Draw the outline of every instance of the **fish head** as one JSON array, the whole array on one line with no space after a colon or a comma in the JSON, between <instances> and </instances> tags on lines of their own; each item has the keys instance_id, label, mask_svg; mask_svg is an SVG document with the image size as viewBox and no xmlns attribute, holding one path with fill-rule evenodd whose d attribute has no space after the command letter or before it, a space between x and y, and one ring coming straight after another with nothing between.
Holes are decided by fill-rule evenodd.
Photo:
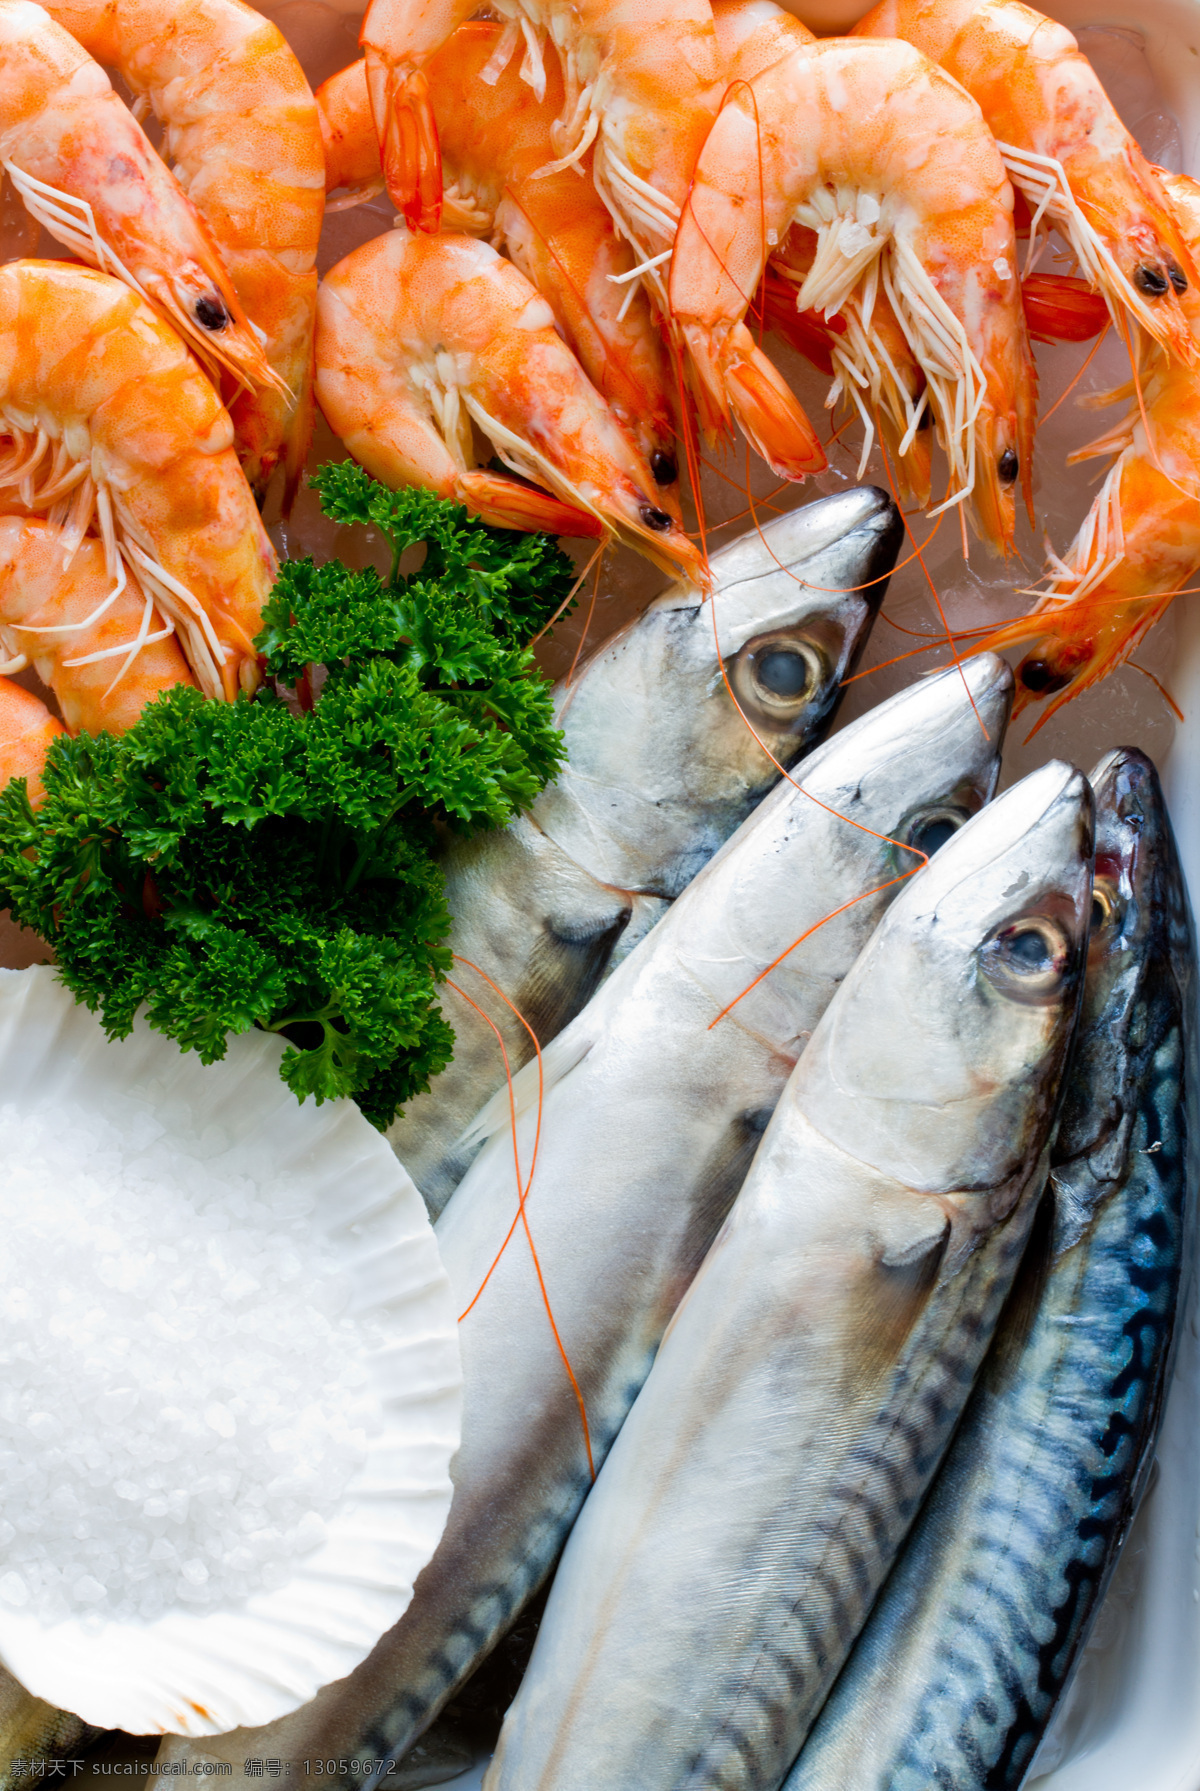
<instances>
[{"instance_id":1,"label":"fish head","mask_svg":"<svg viewBox=\"0 0 1200 1791\"><path fill-rule=\"evenodd\" d=\"M797 1074L804 1110L813 1124L856 1158L967 1215L967 1227L1000 1219L1016 1199L1048 1138L1081 987L1092 895L1092 796L1086 779L1070 766L1052 761L981 811L942 847L891 906L815 1034Z\"/></svg>"},{"instance_id":2,"label":"fish head","mask_svg":"<svg viewBox=\"0 0 1200 1791\"><path fill-rule=\"evenodd\" d=\"M1105 755L1089 775L1095 801L1095 861L1085 982L1078 1029L1072 1052L1071 1081L1087 1098L1066 1101L1053 1155L1058 1164L1089 1157L1088 1174L1071 1178L1073 1195L1084 1194L1089 1207L1102 1197L1110 1177L1121 1174L1135 1094L1130 1085L1139 1045L1130 1032L1145 1030L1145 1013L1137 1020L1138 1002L1149 980L1161 985L1172 973L1171 965L1190 957L1188 908L1179 858L1156 769L1147 756L1133 748L1118 748ZM1166 988L1157 988L1150 997L1167 996ZM1086 1213L1076 1212L1072 1224L1085 1220Z\"/></svg>"},{"instance_id":3,"label":"fish head","mask_svg":"<svg viewBox=\"0 0 1200 1791\"><path fill-rule=\"evenodd\" d=\"M1011 669L998 655L984 654L910 686L836 734L769 795L678 902L666 924L678 958L721 1007L737 998L736 1018L794 1058L885 908L925 858L935 852L992 797L1014 687Z\"/></svg>"},{"instance_id":4,"label":"fish head","mask_svg":"<svg viewBox=\"0 0 1200 1791\"><path fill-rule=\"evenodd\" d=\"M656 896L674 898L788 767L822 738L878 611L903 531L899 513L886 494L866 486L821 499L752 530L711 558L712 598L691 583L677 583L585 663L581 673L557 691L557 719L566 736L569 764L532 810L538 826L600 881Z\"/></svg>"}]
</instances>

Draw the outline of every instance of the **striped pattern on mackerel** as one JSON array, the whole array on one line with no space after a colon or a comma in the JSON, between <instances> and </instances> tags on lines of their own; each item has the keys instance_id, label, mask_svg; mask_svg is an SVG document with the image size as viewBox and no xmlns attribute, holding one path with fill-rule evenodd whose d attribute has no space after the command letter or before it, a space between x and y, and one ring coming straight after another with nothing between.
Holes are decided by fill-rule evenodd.
<instances>
[{"instance_id":1,"label":"striped pattern on mackerel","mask_svg":"<svg viewBox=\"0 0 1200 1791\"><path fill-rule=\"evenodd\" d=\"M1097 800L1097 893L1083 1013L1046 1199L1022 1275L974 1396L917 1526L789 1780L785 1791L1012 1791L1021 1783L1080 1652L1138 1502L1152 1456L1169 1374L1176 1310L1196 1187L1195 950L1180 867L1154 768L1141 754L1127 750L1109 755L1091 774Z\"/></svg>"},{"instance_id":2,"label":"striped pattern on mackerel","mask_svg":"<svg viewBox=\"0 0 1200 1791\"><path fill-rule=\"evenodd\" d=\"M975 816L899 894L832 1001L790 1080L731 1215L675 1316L647 1381L567 1542L525 1680L505 1723L486 1791L773 1791L782 1781L869 1609L959 1416L1019 1260L1044 1180L1051 1124L1078 996L1092 878L1090 790L1072 768L1049 764Z\"/></svg>"}]
</instances>

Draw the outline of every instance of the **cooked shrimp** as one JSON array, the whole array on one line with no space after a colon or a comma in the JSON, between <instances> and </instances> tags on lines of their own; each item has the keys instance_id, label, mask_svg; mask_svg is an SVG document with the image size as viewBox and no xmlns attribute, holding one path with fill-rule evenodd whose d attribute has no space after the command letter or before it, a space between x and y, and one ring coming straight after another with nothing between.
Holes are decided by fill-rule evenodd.
<instances>
[{"instance_id":1,"label":"cooked shrimp","mask_svg":"<svg viewBox=\"0 0 1200 1791\"><path fill-rule=\"evenodd\" d=\"M280 462L286 469L285 504L289 503L303 470L312 427L312 363L316 289L315 261L324 207L324 164L316 104L299 63L278 29L240 0L52 0L48 10L101 64L117 68L142 108L152 109L164 128L164 146L181 184L212 231L246 312L263 337L266 357L277 378L273 387L227 395L246 475L260 495Z\"/></svg>"},{"instance_id":2,"label":"cooked shrimp","mask_svg":"<svg viewBox=\"0 0 1200 1791\"><path fill-rule=\"evenodd\" d=\"M65 570L62 532L40 518L0 517L0 637L11 673L23 662L31 664L44 685L53 692L69 733L126 732L156 693L173 685L194 683L171 622L165 621L132 575L114 593L102 542L90 537L80 544Z\"/></svg>"},{"instance_id":3,"label":"cooked shrimp","mask_svg":"<svg viewBox=\"0 0 1200 1791\"><path fill-rule=\"evenodd\" d=\"M43 798L42 772L52 740L66 731L40 699L5 676L0 676L0 789L20 776L27 780L27 792L32 806L37 807Z\"/></svg>"},{"instance_id":4,"label":"cooked shrimp","mask_svg":"<svg viewBox=\"0 0 1200 1791\"><path fill-rule=\"evenodd\" d=\"M876 293L882 285L927 383L918 398L894 389L906 417L905 450L917 432L925 405L930 407L950 464L951 490L941 509L972 496L982 532L997 548L1009 549L1014 523L1012 487L1020 473L1030 502L1036 378L1023 320L1012 217L1012 189L979 108L952 79L910 46L835 39L796 49L729 95L702 152L672 258L669 296L697 373L721 415L734 413L751 442L779 473L789 477L793 442L744 403L735 337L770 250L795 221L817 232L817 254L796 299L800 309L837 314L857 293L864 336L870 330ZM839 353L861 354L848 330ZM874 369L859 368L867 386Z\"/></svg>"},{"instance_id":5,"label":"cooked shrimp","mask_svg":"<svg viewBox=\"0 0 1200 1791\"><path fill-rule=\"evenodd\" d=\"M720 58L708 0L497 0L496 9L509 23L490 72L497 74L524 37L523 75L539 95L546 80L542 49L548 36L558 51L564 72L565 100L553 137L561 167L578 161L594 141L593 179L620 232L632 243L650 289L662 306L665 298L659 259L666 260L697 156L722 95ZM387 189L413 228L435 230L442 198L436 125L425 70L431 58L475 9L474 0L429 0L417 7L408 0L372 0L362 30L373 112L382 145Z\"/></svg>"},{"instance_id":6,"label":"cooked shrimp","mask_svg":"<svg viewBox=\"0 0 1200 1791\"><path fill-rule=\"evenodd\" d=\"M1034 641L1018 667L1015 713L1040 697L1054 696L1034 731L1067 702L1130 658L1142 639L1200 567L1200 374L1152 344L1143 355L1139 378L1141 390L1123 421L1071 459L1114 452L1118 455L1065 557L1054 562L1050 584L1031 612L992 632L982 645L999 649ZM1200 182L1159 170L1185 238L1192 250L1200 250ZM1193 286L1183 295L1182 307L1189 325L1200 334L1200 292Z\"/></svg>"},{"instance_id":7,"label":"cooked shrimp","mask_svg":"<svg viewBox=\"0 0 1200 1791\"><path fill-rule=\"evenodd\" d=\"M248 385L271 384L273 377L240 303L211 232L96 63L64 28L31 0L0 0L0 161L33 217L85 263L122 278L179 331L208 366L218 365Z\"/></svg>"},{"instance_id":8,"label":"cooked shrimp","mask_svg":"<svg viewBox=\"0 0 1200 1791\"><path fill-rule=\"evenodd\" d=\"M1068 239L1082 271L1104 296L1116 321L1126 311L1154 338L1190 362L1198 348L1178 298L1197 277L1196 264L1178 228L1160 181L1119 119L1096 74L1068 29L1017 0L883 0L855 28L855 36L905 39L948 70L979 103L998 143L1011 179L1028 200L1035 222L1044 218Z\"/></svg>"},{"instance_id":9,"label":"cooked shrimp","mask_svg":"<svg viewBox=\"0 0 1200 1791\"><path fill-rule=\"evenodd\" d=\"M858 476L864 475L877 423L891 450L901 487L923 507L929 500L931 456L928 433L909 434L908 422L925 382L884 291L876 293L868 328L864 329L859 299L853 293L842 311L828 318L798 310L797 298L817 254L817 233L794 224L767 260L759 299L765 319L789 342L835 378L825 406L832 410L843 396L857 408L865 429ZM729 93L739 81L751 82L796 48L816 42L814 32L772 0L714 0L713 15ZM847 356L840 340L850 333L856 351ZM897 392L905 394L907 404L897 403Z\"/></svg>"},{"instance_id":10,"label":"cooked shrimp","mask_svg":"<svg viewBox=\"0 0 1200 1791\"><path fill-rule=\"evenodd\" d=\"M180 340L134 292L108 276L64 263L22 261L0 267L0 433L10 438L9 452L0 458L0 510L14 497L22 509L42 511L63 531L62 558L66 564L94 519L103 541L109 578L119 586L132 570L145 593L178 628L180 644L200 687L211 697L254 688L260 678L253 641L275 573L275 557L233 448L233 427L212 386Z\"/></svg>"},{"instance_id":11,"label":"cooked shrimp","mask_svg":"<svg viewBox=\"0 0 1200 1791\"><path fill-rule=\"evenodd\" d=\"M423 484L500 526L602 536L611 531L666 569L700 576L701 557L673 518L655 502L653 477L554 328L550 307L523 275L488 245L469 237L414 235L403 226L355 250L326 276L319 292L316 395L326 418L357 460L386 485ZM520 474L549 486L556 497L476 466L472 424L489 439L502 460Z\"/></svg>"},{"instance_id":12,"label":"cooked shrimp","mask_svg":"<svg viewBox=\"0 0 1200 1791\"><path fill-rule=\"evenodd\" d=\"M512 60L492 84L482 79L504 29L498 22L475 20L461 26L429 65L430 87L446 178L444 227L489 237L545 296L566 342L649 463L658 485L665 488L677 479L672 375L662 339L640 281L629 279L635 263L588 178L581 180L573 168L546 175L540 172L554 156L550 131L564 104L559 60L551 49L545 59L546 91L539 101ZM365 63L360 61L330 78L316 93L325 144L327 190L343 187L351 197L366 196L382 184L380 154L368 99ZM590 174L590 150L578 166Z\"/></svg>"}]
</instances>

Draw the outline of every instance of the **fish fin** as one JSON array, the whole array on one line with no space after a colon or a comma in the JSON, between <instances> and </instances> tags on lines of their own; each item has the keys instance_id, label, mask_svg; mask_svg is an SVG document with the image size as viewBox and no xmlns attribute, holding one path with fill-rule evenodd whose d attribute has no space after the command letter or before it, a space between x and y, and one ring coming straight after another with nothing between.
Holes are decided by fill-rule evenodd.
<instances>
[{"instance_id":1,"label":"fish fin","mask_svg":"<svg viewBox=\"0 0 1200 1791\"><path fill-rule=\"evenodd\" d=\"M541 1086L543 1098L553 1086L565 1079L589 1053L596 1041L596 1034L586 1025L573 1025L554 1039L541 1052L541 1082L539 1086L539 1060L535 1057L513 1076L511 1086L506 1082L485 1105L457 1141L458 1147L475 1148L509 1127L514 1106L517 1118L536 1107Z\"/></svg>"}]
</instances>

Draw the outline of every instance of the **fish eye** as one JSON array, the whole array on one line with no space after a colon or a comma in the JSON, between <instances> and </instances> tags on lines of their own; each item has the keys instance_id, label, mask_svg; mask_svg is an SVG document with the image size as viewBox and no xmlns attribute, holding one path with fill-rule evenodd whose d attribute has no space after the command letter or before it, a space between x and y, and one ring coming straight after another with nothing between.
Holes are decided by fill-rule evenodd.
<instances>
[{"instance_id":1,"label":"fish eye","mask_svg":"<svg viewBox=\"0 0 1200 1791\"><path fill-rule=\"evenodd\" d=\"M1071 941L1062 926L1047 917L1031 915L1009 923L997 930L985 944L982 953L983 966L991 982L1001 993L1025 1002L1047 1002L1059 993L1066 982L1072 959Z\"/></svg>"},{"instance_id":2,"label":"fish eye","mask_svg":"<svg viewBox=\"0 0 1200 1791\"><path fill-rule=\"evenodd\" d=\"M1012 485L1016 481L1019 471L1019 458L1013 449L1008 448L1000 455L998 463L998 475L1001 483L1005 485Z\"/></svg>"},{"instance_id":3,"label":"fish eye","mask_svg":"<svg viewBox=\"0 0 1200 1791\"><path fill-rule=\"evenodd\" d=\"M773 709L794 709L810 701L824 678L824 663L817 651L807 643L791 640L767 641L748 657L748 667L753 694L761 705Z\"/></svg>"},{"instance_id":4,"label":"fish eye","mask_svg":"<svg viewBox=\"0 0 1200 1791\"><path fill-rule=\"evenodd\" d=\"M1094 882L1090 915L1090 933L1093 938L1112 923L1117 916L1119 907L1115 891L1106 880L1098 878Z\"/></svg>"},{"instance_id":5,"label":"fish eye","mask_svg":"<svg viewBox=\"0 0 1200 1791\"><path fill-rule=\"evenodd\" d=\"M913 820L907 831L907 843L930 858L965 824L968 817L966 813L953 807L945 806L923 812Z\"/></svg>"},{"instance_id":6,"label":"fish eye","mask_svg":"<svg viewBox=\"0 0 1200 1791\"><path fill-rule=\"evenodd\" d=\"M198 322L207 330L215 332L224 329L230 321L229 315L224 306L218 301L207 297L202 297L195 303L195 314Z\"/></svg>"}]
</instances>

